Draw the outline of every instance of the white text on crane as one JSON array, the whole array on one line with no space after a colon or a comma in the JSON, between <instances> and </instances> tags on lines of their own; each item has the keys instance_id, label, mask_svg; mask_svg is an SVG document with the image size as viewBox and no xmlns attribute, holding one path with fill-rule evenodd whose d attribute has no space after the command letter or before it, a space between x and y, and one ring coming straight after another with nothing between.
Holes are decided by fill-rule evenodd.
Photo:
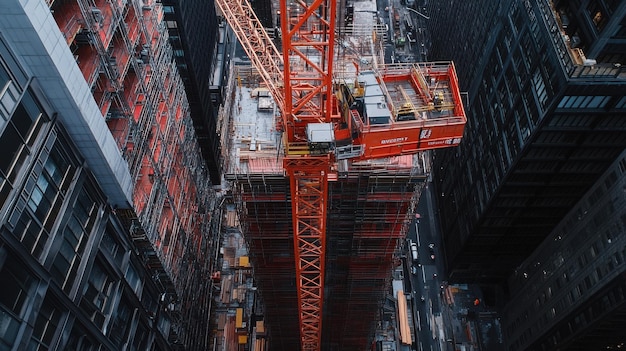
<instances>
[{"instance_id":1,"label":"white text on crane","mask_svg":"<svg viewBox=\"0 0 626 351\"><path fill-rule=\"evenodd\" d=\"M398 138L387 139L381 140L381 144L386 145L384 144L398 143L403 142L408 140L408 137L396 137Z\"/></svg>"}]
</instances>

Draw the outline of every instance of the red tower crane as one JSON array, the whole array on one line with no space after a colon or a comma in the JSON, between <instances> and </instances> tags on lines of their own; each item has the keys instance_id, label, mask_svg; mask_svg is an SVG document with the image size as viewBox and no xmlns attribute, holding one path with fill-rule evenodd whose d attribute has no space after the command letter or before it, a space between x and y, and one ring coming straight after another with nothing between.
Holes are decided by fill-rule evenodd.
<instances>
[{"instance_id":1,"label":"red tower crane","mask_svg":"<svg viewBox=\"0 0 626 351\"><path fill-rule=\"evenodd\" d=\"M277 128L283 132L284 148L283 165L290 182L297 295L298 295L301 350L306 351L321 350L326 226L328 195L328 182L337 178L335 162L341 159L362 160L410 154L423 150L456 145L460 142L466 120L458 89L454 67L451 63L417 64L383 66L376 72L370 72L352 89L333 80L336 4L336 0L280 0L280 18L282 41L282 53L278 50L256 16L248 0L215 0L273 97L279 110ZM391 92L386 85L394 87Z\"/></svg>"}]
</instances>

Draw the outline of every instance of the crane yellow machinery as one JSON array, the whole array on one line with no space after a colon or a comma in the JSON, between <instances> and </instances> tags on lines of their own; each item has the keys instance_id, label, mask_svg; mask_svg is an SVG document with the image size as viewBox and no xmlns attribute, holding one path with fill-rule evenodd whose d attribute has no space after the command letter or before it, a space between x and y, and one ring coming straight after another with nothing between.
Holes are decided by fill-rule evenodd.
<instances>
[{"instance_id":1,"label":"crane yellow machinery","mask_svg":"<svg viewBox=\"0 0 626 351\"><path fill-rule=\"evenodd\" d=\"M300 340L302 351L319 351L321 347L323 313L328 191L328 182L337 179L336 162L340 160L354 161L411 154L424 150L457 145L461 139L466 120L452 63L411 64L382 66L376 71L361 72L355 84L344 84L334 79L333 75L337 6L335 0L280 0L279 14L282 41L281 52L277 49L247 0L215 0L218 6L272 95L277 107L277 129L284 134L283 166L290 182L292 219L297 293L299 305Z\"/></svg>"}]
</instances>

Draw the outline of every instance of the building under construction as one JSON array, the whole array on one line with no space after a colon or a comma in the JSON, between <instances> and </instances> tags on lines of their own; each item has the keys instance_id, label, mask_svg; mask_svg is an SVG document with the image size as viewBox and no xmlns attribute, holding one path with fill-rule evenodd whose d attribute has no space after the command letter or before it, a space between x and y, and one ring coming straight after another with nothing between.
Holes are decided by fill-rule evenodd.
<instances>
[{"instance_id":1,"label":"building under construction","mask_svg":"<svg viewBox=\"0 0 626 351\"><path fill-rule=\"evenodd\" d=\"M429 171L429 161L424 153L363 161L337 161L337 178L329 182L328 205L325 296L323 315L323 350L362 350L371 342L379 315L379 309L390 286L394 266L399 264L399 251ZM290 183L283 168L283 153L280 148L281 136L275 129L274 104L266 89L260 87L258 77L251 68L237 68L236 75L241 85L236 87L235 100L232 105L233 123L230 132L233 137L227 178L231 181L232 200L237 206L254 268L254 274L265 308L265 315L272 350L294 350L300 344L297 295Z\"/></svg>"},{"instance_id":2,"label":"building under construction","mask_svg":"<svg viewBox=\"0 0 626 351\"><path fill-rule=\"evenodd\" d=\"M328 350L350 350L363 349L371 339L379 311L378 302L382 303L390 283L392 269L398 258L396 254L403 239L426 175L419 157L407 156L384 162L349 165L339 173L339 179L329 184L330 211L327 226L326 297L324 312L324 344ZM244 221L244 231L252 257L255 276L266 311L265 318L270 331L271 350L295 350L300 344L295 273L294 244L292 226L289 180L285 176L281 162L277 160L277 149L270 144L271 138L261 140L259 135L245 134L244 130L254 127L241 125L234 133L240 138L232 152L240 152L239 159L232 163L229 177L233 182L233 198ZM249 152L249 142L257 143L256 151ZM245 95L253 89L242 88ZM242 108L241 116L250 112Z\"/></svg>"},{"instance_id":3,"label":"building under construction","mask_svg":"<svg viewBox=\"0 0 626 351\"><path fill-rule=\"evenodd\" d=\"M381 308L391 285L393 268L401 263L399 255L418 200L429 173L429 160L425 150L456 145L460 140L465 120L453 65L449 63L399 64L391 65L377 64L379 41L372 42L372 31L363 30L364 38L354 34L346 40L345 55L338 54L332 84L332 95L317 101L334 101L330 108L337 111L336 123L323 123L323 115L311 120L306 129L308 143L298 148L298 128L301 118L285 119L285 105L290 103L290 88L297 92L293 96L293 106L306 106L312 99L307 86L296 83L291 87L272 81L271 75L290 68L292 76L308 76L322 63L313 47L298 53L307 63L284 62L284 68L272 68L272 62L280 62L281 58L263 32L252 30L259 23L245 23L248 11L221 1L216 2L243 45L253 65L234 67L229 95L235 98L221 112L231 116L229 153L226 167L232 201L237 207L243 234L248 245L256 283L263 304L267 343L269 350L365 350L372 345L377 321L381 320ZM333 153L327 169L308 172L309 161L323 158L326 153ZM299 40L309 34L300 32L292 40ZM357 14L369 10L355 10L354 22L358 23ZM289 46L290 40L283 38L282 45ZM312 106L307 113L315 113L316 107ZM299 51L295 43L290 50Z\"/></svg>"}]
</instances>

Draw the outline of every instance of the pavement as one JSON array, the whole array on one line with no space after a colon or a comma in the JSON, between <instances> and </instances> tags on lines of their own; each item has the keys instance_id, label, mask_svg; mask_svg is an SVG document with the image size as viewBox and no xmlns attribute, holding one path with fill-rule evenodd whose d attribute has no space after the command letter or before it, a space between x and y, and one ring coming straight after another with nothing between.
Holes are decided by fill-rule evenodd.
<instances>
[{"instance_id":1,"label":"pavement","mask_svg":"<svg viewBox=\"0 0 626 351\"><path fill-rule=\"evenodd\" d=\"M477 286L465 285L450 285L444 284L441 290L442 312L444 320L446 339L440 342L443 346L441 350L449 350L470 351L474 350L489 351L497 351L504 350L500 320L498 312L484 304L481 291Z\"/></svg>"}]
</instances>

